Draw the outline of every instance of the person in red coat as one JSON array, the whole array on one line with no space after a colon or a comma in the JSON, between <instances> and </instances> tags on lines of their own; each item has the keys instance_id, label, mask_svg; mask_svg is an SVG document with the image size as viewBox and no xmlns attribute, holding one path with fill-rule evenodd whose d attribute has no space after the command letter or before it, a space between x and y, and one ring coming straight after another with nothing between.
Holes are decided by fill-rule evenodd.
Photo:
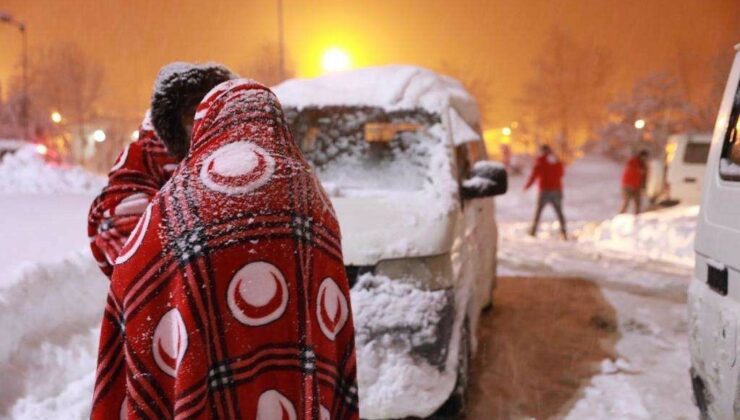
<instances>
[{"instance_id":1,"label":"person in red coat","mask_svg":"<svg viewBox=\"0 0 740 420\"><path fill-rule=\"evenodd\" d=\"M631 157L626 164L622 176L622 189L623 203L619 213L627 212L630 202L634 202L634 213L639 214L641 210L642 194L646 184L647 174L647 160L649 155L646 150L642 150Z\"/></svg>"},{"instance_id":2,"label":"person in red coat","mask_svg":"<svg viewBox=\"0 0 740 420\"><path fill-rule=\"evenodd\" d=\"M103 273L109 277L112 273L114 261L149 203L170 177L179 161L167 151L164 144L157 136L151 123L148 111L138 130L138 139L124 148L114 164L108 176L108 183L91 205L88 217L88 231L92 253Z\"/></svg>"},{"instance_id":3,"label":"person in red coat","mask_svg":"<svg viewBox=\"0 0 740 420\"><path fill-rule=\"evenodd\" d=\"M562 208L563 196L562 179L564 175L564 169L563 164L548 145L542 145L530 176L525 185L524 189L528 190L537 180L539 189L535 215L530 231L530 236L536 236L539 222L542 211L547 204L551 204L555 211L559 221L562 239L567 239L566 223Z\"/></svg>"},{"instance_id":4,"label":"person in red coat","mask_svg":"<svg viewBox=\"0 0 740 420\"><path fill-rule=\"evenodd\" d=\"M278 100L269 89L251 80L236 79L220 65L190 66L180 63L162 69L152 100L152 120L157 133L173 156L183 159L168 182L156 194L116 258L102 327L92 411L92 419L126 418L331 419L358 419L355 349L348 283L342 257L339 227L332 205L292 138Z\"/></svg>"}]
</instances>

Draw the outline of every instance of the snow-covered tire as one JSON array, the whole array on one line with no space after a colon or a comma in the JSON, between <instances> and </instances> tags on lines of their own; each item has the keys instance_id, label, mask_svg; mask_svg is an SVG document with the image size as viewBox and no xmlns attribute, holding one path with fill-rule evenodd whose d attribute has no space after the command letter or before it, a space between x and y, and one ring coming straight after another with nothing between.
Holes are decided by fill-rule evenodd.
<instances>
[{"instance_id":1,"label":"snow-covered tire","mask_svg":"<svg viewBox=\"0 0 740 420\"><path fill-rule=\"evenodd\" d=\"M463 324L461 334L458 358L457 375L457 381L452 393L445 402L429 419L434 420L445 420L464 419L467 411L468 397L468 390L470 374L471 351L470 350L470 331L467 317Z\"/></svg>"}]
</instances>

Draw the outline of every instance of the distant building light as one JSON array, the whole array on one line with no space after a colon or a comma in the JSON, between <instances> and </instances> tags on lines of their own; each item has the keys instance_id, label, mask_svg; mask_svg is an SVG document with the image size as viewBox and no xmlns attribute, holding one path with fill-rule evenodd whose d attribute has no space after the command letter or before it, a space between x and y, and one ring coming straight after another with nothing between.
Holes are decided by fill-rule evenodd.
<instances>
[{"instance_id":1,"label":"distant building light","mask_svg":"<svg viewBox=\"0 0 740 420\"><path fill-rule=\"evenodd\" d=\"M502 134L505 136L510 136L512 132L511 128L509 127L504 127L502 130Z\"/></svg>"},{"instance_id":2,"label":"distant building light","mask_svg":"<svg viewBox=\"0 0 740 420\"><path fill-rule=\"evenodd\" d=\"M58 124L62 121L62 117L60 113L56 111L55 111L51 113L51 121L56 124Z\"/></svg>"},{"instance_id":3,"label":"distant building light","mask_svg":"<svg viewBox=\"0 0 740 420\"><path fill-rule=\"evenodd\" d=\"M642 129L645 127L646 123L644 119L639 119L634 122L634 127L637 129Z\"/></svg>"},{"instance_id":4,"label":"distant building light","mask_svg":"<svg viewBox=\"0 0 740 420\"><path fill-rule=\"evenodd\" d=\"M105 132L101 129L98 129L94 131L92 136L94 141L99 142L103 142L106 140L106 136Z\"/></svg>"},{"instance_id":5,"label":"distant building light","mask_svg":"<svg viewBox=\"0 0 740 420\"><path fill-rule=\"evenodd\" d=\"M48 147L42 144L37 144L35 148L36 152L42 155L46 155L48 151Z\"/></svg>"}]
</instances>

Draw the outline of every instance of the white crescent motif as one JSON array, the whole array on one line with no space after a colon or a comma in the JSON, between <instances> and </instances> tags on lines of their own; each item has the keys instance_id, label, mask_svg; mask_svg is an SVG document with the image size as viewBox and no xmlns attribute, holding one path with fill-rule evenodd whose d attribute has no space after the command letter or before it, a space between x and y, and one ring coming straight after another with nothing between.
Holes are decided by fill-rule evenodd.
<instances>
[{"instance_id":1,"label":"white crescent motif","mask_svg":"<svg viewBox=\"0 0 740 420\"><path fill-rule=\"evenodd\" d=\"M259 398L257 406L256 420L297 420L297 415L296 410L292 402L285 396L276 390L272 390L264 391Z\"/></svg>"},{"instance_id":2,"label":"white crescent motif","mask_svg":"<svg viewBox=\"0 0 740 420\"><path fill-rule=\"evenodd\" d=\"M200 178L204 185L210 189L226 194L244 194L249 193L265 185L275 171L275 162L272 156L262 148L247 141L237 141L223 146L212 153L203 161L200 173Z\"/></svg>"},{"instance_id":3,"label":"white crescent motif","mask_svg":"<svg viewBox=\"0 0 740 420\"><path fill-rule=\"evenodd\" d=\"M322 405L320 405L320 420L331 420L331 416L329 410L325 407Z\"/></svg>"},{"instance_id":4,"label":"white crescent motif","mask_svg":"<svg viewBox=\"0 0 740 420\"><path fill-rule=\"evenodd\" d=\"M319 288L317 296L316 313L320 328L326 337L333 341L347 322L349 315L349 307L346 298L337 284L331 277L326 277L322 282Z\"/></svg>"},{"instance_id":5,"label":"white crescent motif","mask_svg":"<svg viewBox=\"0 0 740 420\"><path fill-rule=\"evenodd\" d=\"M120 215L143 214L150 201L149 196L145 193L134 193L121 200L115 208L115 214Z\"/></svg>"},{"instance_id":6,"label":"white crescent motif","mask_svg":"<svg viewBox=\"0 0 740 420\"><path fill-rule=\"evenodd\" d=\"M128 154L130 145L126 145L121 154L116 161L111 169L111 172L115 171L121 168L125 163L127 159Z\"/></svg>"},{"instance_id":7,"label":"white crescent motif","mask_svg":"<svg viewBox=\"0 0 740 420\"><path fill-rule=\"evenodd\" d=\"M289 294L286 280L280 270L275 266L269 263L260 261L247 264L236 273L229 284L227 292L227 303L230 310L236 319L243 324L250 326L260 326L275 321L283 315L287 306Z\"/></svg>"},{"instance_id":8,"label":"white crescent motif","mask_svg":"<svg viewBox=\"0 0 740 420\"><path fill-rule=\"evenodd\" d=\"M151 218L151 204L147 206L147 207L143 215L140 219L133 231L122 248L124 252L119 255L114 264L120 264L125 262L133 256L140 246L143 240Z\"/></svg>"},{"instance_id":9,"label":"white crescent motif","mask_svg":"<svg viewBox=\"0 0 740 420\"><path fill-rule=\"evenodd\" d=\"M125 396L124 398L121 405L119 413L119 419L122 420L127 420L128 418L128 408L127 399Z\"/></svg>"},{"instance_id":10,"label":"white crescent motif","mask_svg":"<svg viewBox=\"0 0 740 420\"><path fill-rule=\"evenodd\" d=\"M175 377L177 369L188 347L188 337L186 327L183 318L178 310L175 308L167 312L160 320L154 332L152 340L152 348L154 359L158 367L171 377Z\"/></svg>"}]
</instances>

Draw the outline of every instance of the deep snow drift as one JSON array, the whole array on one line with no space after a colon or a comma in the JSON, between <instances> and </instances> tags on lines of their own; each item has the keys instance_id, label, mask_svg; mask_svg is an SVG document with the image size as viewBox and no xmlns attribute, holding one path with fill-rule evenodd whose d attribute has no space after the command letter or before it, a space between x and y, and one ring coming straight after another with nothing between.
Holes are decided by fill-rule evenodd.
<instances>
[{"instance_id":1,"label":"deep snow drift","mask_svg":"<svg viewBox=\"0 0 740 420\"><path fill-rule=\"evenodd\" d=\"M21 193L96 193L104 186L105 179L76 166L63 166L47 164L44 160L43 155L39 154L34 145L28 145L14 153L5 155L0 162L0 194Z\"/></svg>"}]
</instances>

